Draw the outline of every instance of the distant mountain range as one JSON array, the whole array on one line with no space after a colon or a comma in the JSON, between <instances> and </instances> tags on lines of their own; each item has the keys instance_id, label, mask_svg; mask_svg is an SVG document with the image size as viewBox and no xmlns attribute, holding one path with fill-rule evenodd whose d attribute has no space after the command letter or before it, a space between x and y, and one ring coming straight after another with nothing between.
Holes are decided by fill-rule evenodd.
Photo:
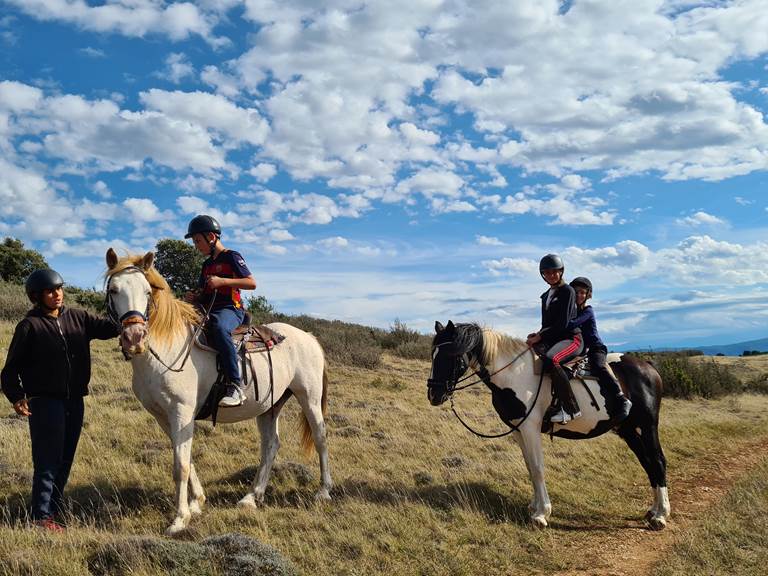
<instances>
[{"instance_id":1,"label":"distant mountain range","mask_svg":"<svg viewBox=\"0 0 768 576\"><path fill-rule=\"evenodd\" d=\"M716 355L720 354L728 356L741 356L744 351L753 351L768 352L768 338L747 341L724 345L694 346L667 347L661 348L655 348L656 351L693 350L698 350L707 355Z\"/></svg>"}]
</instances>

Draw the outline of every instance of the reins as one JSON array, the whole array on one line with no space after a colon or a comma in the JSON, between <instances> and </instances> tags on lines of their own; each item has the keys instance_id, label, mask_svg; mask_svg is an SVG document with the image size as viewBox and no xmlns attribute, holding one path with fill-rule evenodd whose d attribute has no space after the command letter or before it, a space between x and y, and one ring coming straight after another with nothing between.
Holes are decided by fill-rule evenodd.
<instances>
[{"instance_id":1,"label":"reins","mask_svg":"<svg viewBox=\"0 0 768 576\"><path fill-rule=\"evenodd\" d=\"M455 408L453 394L457 391L465 389L475 385L481 382L490 388L491 383L491 378L512 365L525 354L530 351L533 353L530 348L526 348L505 365L492 373L488 373L483 365L479 370L474 370L471 374L458 380L457 383L477 375L481 379L454 389L449 397L451 404L451 409L453 413L462 425L468 430L479 437L490 439L503 437L519 430L520 426L525 422L532 412L537 403L543 383L543 370L540 376L539 381L534 399L531 405L526 409L526 413L516 425L502 420L510 429L504 432L497 434L485 434L477 431L467 424L458 413Z\"/></svg>"}]
</instances>

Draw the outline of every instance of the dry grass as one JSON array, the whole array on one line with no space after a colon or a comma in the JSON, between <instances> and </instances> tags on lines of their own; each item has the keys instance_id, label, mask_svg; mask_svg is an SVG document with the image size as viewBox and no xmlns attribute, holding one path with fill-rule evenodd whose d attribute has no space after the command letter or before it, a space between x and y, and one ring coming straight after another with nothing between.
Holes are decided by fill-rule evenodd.
<instances>
[{"instance_id":1,"label":"dry grass","mask_svg":"<svg viewBox=\"0 0 768 576\"><path fill-rule=\"evenodd\" d=\"M534 532L526 521L530 488L523 460L512 440L482 440L468 434L445 407L433 408L426 401L427 362L384 355L380 369L372 370L332 364L329 410L331 469L337 487L331 505L318 505L311 499L318 482L317 463L301 460L295 402L290 402L284 413L279 468L267 492L266 505L256 512L237 509L235 504L248 488L257 464L258 442L255 422L211 428L209 422L198 425L193 454L210 502L201 517L194 518L184 539L194 543L214 535L238 531L275 547L304 573L323 575L400 574L547 574L588 568L594 561L596 538L605 531L643 528L640 519L650 501L646 477L628 449L612 434L587 442L545 441L548 485L554 509L551 530ZM87 400L86 424L68 489L73 504L67 534L55 537L27 527L25 511L31 468L27 427L5 403L0 410L0 574L89 575L88 560L98 548L139 534L159 537L174 515L170 444L130 391L130 366L121 360L113 342L95 342L92 394ZM768 436L768 396L742 396L709 401L664 400L661 434L670 466L670 493L674 510L676 482L690 481L700 461L735 452L755 438ZM467 393L457 398L458 406L481 430L501 430L485 392ZM6 351L13 324L0 323L0 345ZM151 573L138 566L135 574Z\"/></svg>"}]
</instances>

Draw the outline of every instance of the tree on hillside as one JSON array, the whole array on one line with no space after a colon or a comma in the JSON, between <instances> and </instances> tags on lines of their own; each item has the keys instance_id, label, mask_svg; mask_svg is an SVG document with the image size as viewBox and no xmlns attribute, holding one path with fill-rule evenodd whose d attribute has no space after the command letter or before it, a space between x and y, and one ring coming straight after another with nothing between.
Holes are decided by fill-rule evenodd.
<instances>
[{"instance_id":1,"label":"tree on hillside","mask_svg":"<svg viewBox=\"0 0 768 576\"><path fill-rule=\"evenodd\" d=\"M155 267L165 278L176 294L180 295L190 290L196 289L202 264L205 259L194 247L185 241L167 238L159 240L156 246L156 252Z\"/></svg>"},{"instance_id":2,"label":"tree on hillside","mask_svg":"<svg viewBox=\"0 0 768 576\"><path fill-rule=\"evenodd\" d=\"M43 256L38 251L31 249L26 249L22 241L14 238L6 237L0 247L0 278L5 281L19 284L24 283L26 279L33 270L49 267Z\"/></svg>"}]
</instances>

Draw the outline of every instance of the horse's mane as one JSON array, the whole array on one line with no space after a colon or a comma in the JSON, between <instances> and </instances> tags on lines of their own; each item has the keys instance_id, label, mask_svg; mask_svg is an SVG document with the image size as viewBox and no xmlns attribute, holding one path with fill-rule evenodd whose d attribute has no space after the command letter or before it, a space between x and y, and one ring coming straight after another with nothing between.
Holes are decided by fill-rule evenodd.
<instances>
[{"instance_id":1,"label":"horse's mane","mask_svg":"<svg viewBox=\"0 0 768 576\"><path fill-rule=\"evenodd\" d=\"M480 361L486 366L492 364L499 355L506 353L512 355L522 352L526 347L525 342L489 328L481 326L475 323L469 324L456 324L456 333L454 341L458 350L462 353L472 350L480 346Z\"/></svg>"},{"instance_id":2,"label":"horse's mane","mask_svg":"<svg viewBox=\"0 0 768 576\"><path fill-rule=\"evenodd\" d=\"M107 271L106 275L110 276L132 267L141 268L152 289L152 304L148 320L151 331L151 338L161 344L169 343L177 333L183 331L189 325L200 325L201 318L195 307L176 298L167 282L155 268L144 269L142 265L143 256L137 255L130 255L119 258L115 266Z\"/></svg>"}]
</instances>

